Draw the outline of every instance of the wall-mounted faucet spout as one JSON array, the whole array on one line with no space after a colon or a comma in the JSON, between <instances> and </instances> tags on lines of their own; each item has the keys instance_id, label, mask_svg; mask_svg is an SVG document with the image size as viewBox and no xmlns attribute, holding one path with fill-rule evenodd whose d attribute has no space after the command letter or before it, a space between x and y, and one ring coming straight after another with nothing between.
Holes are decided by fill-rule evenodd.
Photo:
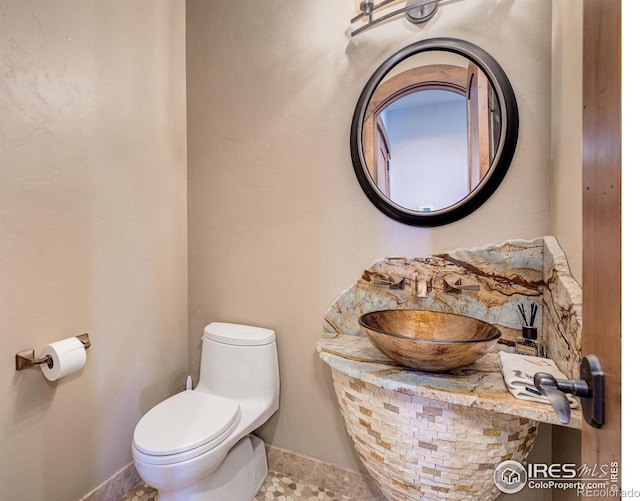
<instances>
[{"instance_id":1,"label":"wall-mounted faucet spout","mask_svg":"<svg viewBox=\"0 0 640 501\"><path fill-rule=\"evenodd\" d=\"M431 277L416 277L415 281L416 289L416 296L419 298L428 298L428 293L432 288L433 281Z\"/></svg>"}]
</instances>

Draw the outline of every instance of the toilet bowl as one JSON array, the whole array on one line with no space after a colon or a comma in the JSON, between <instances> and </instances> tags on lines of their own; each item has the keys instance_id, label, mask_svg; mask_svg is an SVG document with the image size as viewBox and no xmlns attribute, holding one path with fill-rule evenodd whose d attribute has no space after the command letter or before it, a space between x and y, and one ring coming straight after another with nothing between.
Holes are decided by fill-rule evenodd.
<instances>
[{"instance_id":1,"label":"toilet bowl","mask_svg":"<svg viewBox=\"0 0 640 501\"><path fill-rule=\"evenodd\" d=\"M251 501L266 479L267 469L264 442L250 433L263 424L279 407L279 372L274 331L257 327L215 322L206 326L204 330L199 383L193 390L186 390L158 404L144 415L135 428L132 446L134 463L141 479L157 489L159 501Z\"/></svg>"}]
</instances>

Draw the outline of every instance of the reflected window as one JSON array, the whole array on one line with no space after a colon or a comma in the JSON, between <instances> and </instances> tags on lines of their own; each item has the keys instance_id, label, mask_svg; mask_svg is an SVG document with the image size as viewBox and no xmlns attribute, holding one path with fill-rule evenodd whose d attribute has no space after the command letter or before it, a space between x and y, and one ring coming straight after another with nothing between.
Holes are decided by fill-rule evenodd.
<instances>
[{"instance_id":1,"label":"reflected window","mask_svg":"<svg viewBox=\"0 0 640 501\"><path fill-rule=\"evenodd\" d=\"M388 140L388 166L389 190L386 194L398 204L409 209L421 212L429 212L437 208L448 207L466 196L469 192L467 146L467 111L466 98L458 93L445 90L420 90L401 97L383 109L380 115Z\"/></svg>"},{"instance_id":2,"label":"reflected window","mask_svg":"<svg viewBox=\"0 0 640 501\"><path fill-rule=\"evenodd\" d=\"M363 131L363 141L369 174L382 194L401 207L416 212L437 211L454 205L469 195L480 183L489 170L496 152L496 134L500 134L500 118L495 109L495 94L486 76L475 64L456 54L437 54L441 61L434 64L422 64L424 57L405 61L386 76L376 90L367 109Z\"/></svg>"}]
</instances>

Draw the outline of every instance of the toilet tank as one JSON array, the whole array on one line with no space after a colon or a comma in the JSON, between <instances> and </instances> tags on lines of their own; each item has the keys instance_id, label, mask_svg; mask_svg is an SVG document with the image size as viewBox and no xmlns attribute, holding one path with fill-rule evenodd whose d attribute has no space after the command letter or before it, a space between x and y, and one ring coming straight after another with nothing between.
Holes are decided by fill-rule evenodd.
<instances>
[{"instance_id":1,"label":"toilet tank","mask_svg":"<svg viewBox=\"0 0 640 501\"><path fill-rule=\"evenodd\" d=\"M204 330L199 382L196 389L236 400L256 400L270 406L277 405L279 393L279 372L275 334L274 330L244 325L214 322L207 325Z\"/></svg>"}]
</instances>

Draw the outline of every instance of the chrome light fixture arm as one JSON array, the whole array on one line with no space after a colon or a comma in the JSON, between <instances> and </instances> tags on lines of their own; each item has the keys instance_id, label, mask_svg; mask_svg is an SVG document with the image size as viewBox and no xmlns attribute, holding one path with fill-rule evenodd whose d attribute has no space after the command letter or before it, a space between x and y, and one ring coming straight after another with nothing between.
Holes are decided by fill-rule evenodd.
<instances>
[{"instance_id":1,"label":"chrome light fixture arm","mask_svg":"<svg viewBox=\"0 0 640 501\"><path fill-rule=\"evenodd\" d=\"M373 22L373 12L378 9L397 0L381 0L378 4L374 4L373 0L363 0L360 5L361 13L351 19L351 23L357 22L366 16L370 17L369 18L369 22Z\"/></svg>"},{"instance_id":2,"label":"chrome light fixture arm","mask_svg":"<svg viewBox=\"0 0 640 501\"><path fill-rule=\"evenodd\" d=\"M383 0L376 4L371 0L363 0L360 5L361 13L352 19L350 23L354 23L368 16L368 21L362 26L352 31L350 36L353 36L400 15L405 14L408 20L414 24L420 24L426 22L434 16L438 8L440 0L407 0L406 6L397 9L376 19L375 20L373 15L375 11L397 0Z\"/></svg>"}]
</instances>

